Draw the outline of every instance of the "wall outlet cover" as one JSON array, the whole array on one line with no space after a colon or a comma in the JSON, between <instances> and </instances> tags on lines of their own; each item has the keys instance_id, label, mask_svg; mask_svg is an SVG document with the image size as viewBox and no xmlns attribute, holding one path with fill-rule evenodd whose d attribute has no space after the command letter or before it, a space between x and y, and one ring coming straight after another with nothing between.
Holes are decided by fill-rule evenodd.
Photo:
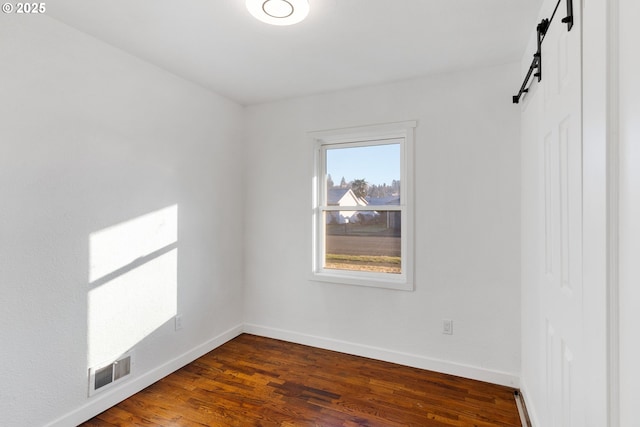
<instances>
[{"instance_id":1,"label":"wall outlet cover","mask_svg":"<svg viewBox=\"0 0 640 427\"><path fill-rule=\"evenodd\" d=\"M442 329L442 333L445 334L452 335L453 333L453 321L449 319L443 319Z\"/></svg>"}]
</instances>

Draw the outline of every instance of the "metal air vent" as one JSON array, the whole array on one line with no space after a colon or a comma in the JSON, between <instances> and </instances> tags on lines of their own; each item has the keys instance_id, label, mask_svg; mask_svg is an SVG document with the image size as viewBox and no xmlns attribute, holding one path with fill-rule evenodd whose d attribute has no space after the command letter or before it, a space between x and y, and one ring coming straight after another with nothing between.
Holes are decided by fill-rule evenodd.
<instances>
[{"instance_id":1,"label":"metal air vent","mask_svg":"<svg viewBox=\"0 0 640 427\"><path fill-rule=\"evenodd\" d=\"M127 353L119 358L119 359L113 362L89 369L89 396L91 396L106 389L110 388L118 381L131 374L133 353Z\"/></svg>"}]
</instances>

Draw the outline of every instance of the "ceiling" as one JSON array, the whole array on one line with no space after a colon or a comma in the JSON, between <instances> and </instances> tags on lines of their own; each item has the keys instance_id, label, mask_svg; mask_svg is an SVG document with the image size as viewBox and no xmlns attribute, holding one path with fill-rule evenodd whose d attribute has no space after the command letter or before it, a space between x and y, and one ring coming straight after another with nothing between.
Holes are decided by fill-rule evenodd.
<instances>
[{"instance_id":1,"label":"ceiling","mask_svg":"<svg viewBox=\"0 0 640 427\"><path fill-rule=\"evenodd\" d=\"M169 71L245 105L412 78L426 75L505 63L521 59L529 35L534 28L541 0L310 0L310 14L304 22L288 27L271 26L258 21L244 8L244 0L57 0L47 5L47 15Z\"/></svg>"}]
</instances>

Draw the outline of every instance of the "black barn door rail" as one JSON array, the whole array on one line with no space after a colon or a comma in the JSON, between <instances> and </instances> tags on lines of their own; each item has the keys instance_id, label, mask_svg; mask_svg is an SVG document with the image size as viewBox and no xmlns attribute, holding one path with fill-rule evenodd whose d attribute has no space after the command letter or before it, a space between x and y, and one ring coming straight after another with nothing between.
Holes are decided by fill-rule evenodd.
<instances>
[{"instance_id":1,"label":"black barn door rail","mask_svg":"<svg viewBox=\"0 0 640 427\"><path fill-rule=\"evenodd\" d=\"M542 79L542 43L551 24L555 16L559 6L562 0L558 0L552 15L549 19L543 19L537 26L537 51L534 53L532 62L530 66L527 74L519 90L518 94L513 96L512 99L514 104L518 104L523 94L528 92L528 84L532 75L537 78L539 83ZM571 31L573 24L573 0L565 0L567 8L567 16L561 20L562 22L567 24L567 31Z\"/></svg>"}]
</instances>

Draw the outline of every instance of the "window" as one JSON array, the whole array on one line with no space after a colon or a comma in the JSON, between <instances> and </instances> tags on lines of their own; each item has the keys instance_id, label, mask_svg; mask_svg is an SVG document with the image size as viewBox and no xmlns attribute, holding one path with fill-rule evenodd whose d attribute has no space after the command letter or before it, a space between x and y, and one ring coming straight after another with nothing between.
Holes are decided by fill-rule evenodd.
<instances>
[{"instance_id":1,"label":"window","mask_svg":"<svg viewBox=\"0 0 640 427\"><path fill-rule=\"evenodd\" d=\"M315 146L316 165L314 177L313 245L313 280L407 290L413 290L413 233L412 192L413 132L417 122L404 122L392 124L311 133Z\"/></svg>"}]
</instances>

